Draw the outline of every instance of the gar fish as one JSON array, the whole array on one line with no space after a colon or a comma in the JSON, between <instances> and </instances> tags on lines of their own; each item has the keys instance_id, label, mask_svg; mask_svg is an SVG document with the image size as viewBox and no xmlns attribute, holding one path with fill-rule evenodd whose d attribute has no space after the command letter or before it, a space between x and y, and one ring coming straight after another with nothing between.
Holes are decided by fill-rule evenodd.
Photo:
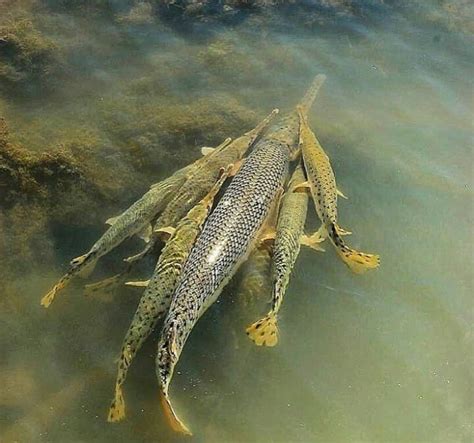
<instances>
[{"instance_id":1,"label":"gar fish","mask_svg":"<svg viewBox=\"0 0 474 443\"><path fill-rule=\"evenodd\" d=\"M169 306L171 297L176 287L183 265L186 260L198 234L211 209L215 197L231 171L230 165L223 173L221 169L221 176L203 199L193 207L177 225L163 249L152 276L149 282L144 282L147 286L125 337L118 363L118 370L115 388L115 395L108 414L108 422L114 422L119 421L125 417L125 404L122 389L132 360L152 331L161 316L165 313Z\"/></svg>"},{"instance_id":2,"label":"gar fish","mask_svg":"<svg viewBox=\"0 0 474 443\"><path fill-rule=\"evenodd\" d=\"M207 193L219 175L219 170L229 164L235 163L240 160L268 125L273 117L278 113L278 109L274 109L270 114L253 129L242 136L234 140L229 144L221 149L211 150L206 156L200 167L190 179L180 187L176 194L163 211L156 221L152 241L148 243L144 251L136 256L132 257L132 260L141 256L151 249L161 233L173 228L186 212ZM203 154L209 152L209 148L203 148Z\"/></svg>"},{"instance_id":3,"label":"gar fish","mask_svg":"<svg viewBox=\"0 0 474 443\"><path fill-rule=\"evenodd\" d=\"M86 254L73 259L70 263L70 269L48 293L42 298L41 303L45 308L49 307L58 292L67 286L75 276L87 276L93 269L97 261L125 240L137 233L146 240L150 240L151 228L150 221L164 208L176 190L192 176L193 170L200 165L203 159L199 160L179 170L167 179L155 184L137 201L119 216L108 219L106 223L111 226Z\"/></svg>"},{"instance_id":4,"label":"gar fish","mask_svg":"<svg viewBox=\"0 0 474 443\"><path fill-rule=\"evenodd\" d=\"M257 143L253 151L246 159L205 224L184 266L179 284L172 298L171 305L166 316L158 347L157 362L157 374L162 405L172 428L182 433L191 434L189 430L174 412L168 394L169 385L176 365L189 334L198 320L215 301L226 284L252 249L253 244L281 191L288 174L289 162L298 154L299 121L298 114L294 111L277 121ZM309 109L325 77L318 75L301 103L305 110Z\"/></svg>"},{"instance_id":5,"label":"gar fish","mask_svg":"<svg viewBox=\"0 0 474 443\"><path fill-rule=\"evenodd\" d=\"M347 246L341 236L348 233L339 227L337 217L337 198L338 192L336 186L335 177L328 157L308 124L305 109L298 108L301 124L300 143L308 182L300 186L300 190L309 190L312 196L318 216L322 223L319 234L323 239L329 237L338 254L345 264L355 273L362 273L370 269L378 267L380 263L380 259L378 255L360 252Z\"/></svg>"},{"instance_id":6,"label":"gar fish","mask_svg":"<svg viewBox=\"0 0 474 443\"><path fill-rule=\"evenodd\" d=\"M244 263L239 271L240 279L237 289L237 294L235 298L241 302L245 306L247 306L265 294L271 294L271 287L270 283L271 275L271 254L268 247L259 247L249 255L248 260Z\"/></svg>"},{"instance_id":7,"label":"gar fish","mask_svg":"<svg viewBox=\"0 0 474 443\"><path fill-rule=\"evenodd\" d=\"M278 218L278 222L272 252L272 304L271 309L266 316L249 326L246 330L248 337L259 346L275 346L278 340L277 315L280 309L293 267L300 251L300 244L307 245L322 252L324 250L317 245L321 239L304 235L304 227L307 213L308 197L306 193L293 192L295 188L306 181L303 168L300 162L295 170L288 186L288 190L283 198Z\"/></svg>"}]
</instances>

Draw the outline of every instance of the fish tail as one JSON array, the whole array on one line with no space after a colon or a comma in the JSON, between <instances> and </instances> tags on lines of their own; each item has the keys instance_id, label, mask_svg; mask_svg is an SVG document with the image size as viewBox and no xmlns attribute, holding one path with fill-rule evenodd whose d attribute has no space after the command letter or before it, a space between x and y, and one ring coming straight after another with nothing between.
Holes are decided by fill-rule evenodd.
<instances>
[{"instance_id":1,"label":"fish tail","mask_svg":"<svg viewBox=\"0 0 474 443\"><path fill-rule=\"evenodd\" d=\"M323 74L318 74L314 79L310 87L307 91L300 103L298 104L298 108L300 109L302 114L304 115L308 112L312 105L316 97L319 90L326 79L326 76Z\"/></svg>"},{"instance_id":2,"label":"fish tail","mask_svg":"<svg viewBox=\"0 0 474 443\"><path fill-rule=\"evenodd\" d=\"M41 301L41 305L46 308L48 308L54 300L57 293L68 285L69 281L70 281L71 275L68 273L63 276L59 281L46 295L42 297Z\"/></svg>"},{"instance_id":3,"label":"fish tail","mask_svg":"<svg viewBox=\"0 0 474 443\"><path fill-rule=\"evenodd\" d=\"M187 427L178 417L173 408L170 401L169 397L167 393L162 391L160 394L160 399L162 407L168 422L170 426L174 431L187 435L192 435L191 431Z\"/></svg>"},{"instance_id":4,"label":"fish tail","mask_svg":"<svg viewBox=\"0 0 474 443\"><path fill-rule=\"evenodd\" d=\"M110 406L107 419L108 422L117 422L123 420L125 417L125 403L122 389L121 385L117 383L115 389L115 394Z\"/></svg>"},{"instance_id":5,"label":"fish tail","mask_svg":"<svg viewBox=\"0 0 474 443\"><path fill-rule=\"evenodd\" d=\"M98 259L95 254L88 253L84 255L76 258L71 261L71 268L59 281L41 300L41 305L46 308L49 307L54 300L58 292L65 288L75 276L86 277L92 272Z\"/></svg>"},{"instance_id":6,"label":"fish tail","mask_svg":"<svg viewBox=\"0 0 474 443\"><path fill-rule=\"evenodd\" d=\"M271 347L275 346L278 342L278 335L277 318L275 314L272 312L266 316L249 326L246 330L248 337L258 346L266 346Z\"/></svg>"},{"instance_id":7,"label":"fish tail","mask_svg":"<svg viewBox=\"0 0 474 443\"><path fill-rule=\"evenodd\" d=\"M353 272L357 274L361 274L367 271L367 270L377 268L380 264L380 256L375 254L369 254L355 250L346 245L341 236L335 224L331 224L329 228L329 235L335 247L338 254L343 261L351 270Z\"/></svg>"}]
</instances>

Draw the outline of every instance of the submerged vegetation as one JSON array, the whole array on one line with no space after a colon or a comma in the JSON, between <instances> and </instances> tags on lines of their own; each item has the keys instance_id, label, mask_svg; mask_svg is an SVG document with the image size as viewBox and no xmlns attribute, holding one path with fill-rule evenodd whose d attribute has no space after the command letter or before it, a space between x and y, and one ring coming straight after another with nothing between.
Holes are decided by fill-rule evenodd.
<instances>
[{"instance_id":1,"label":"submerged vegetation","mask_svg":"<svg viewBox=\"0 0 474 443\"><path fill-rule=\"evenodd\" d=\"M103 367L117 355L103 357L95 341L108 342L116 321L86 320L89 311L77 308L82 318L68 317L84 336L66 344L45 327L37 311L38 287L44 289L63 271L66 260L78 254L105 230L104 221L121 212L154 184L199 157L201 146L215 146L228 136L236 137L253 126L274 107L288 105L312 76L319 70L338 77L321 96L330 116L340 104L348 107L344 124L320 114L323 140L331 138L336 166L359 187L346 205L361 205L376 216L363 221L376 244L382 244L383 231L397 232L388 268L403 250L412 251L409 234L398 235L403 228L390 219L382 229L376 224L384 210L389 213L390 186L395 186L418 206L413 218L424 220L417 210L427 203L410 192L435 186L440 194L448 188L450 204L456 203L456 185L451 176L417 168L417 161L401 158L398 151L390 160L381 157L398 149L382 137L367 145L368 119L377 118L368 108L386 111L392 122L380 121L380 131L406 133L402 140L416 156L425 154L412 132L416 106L421 108L417 130L436 133L445 141L445 119L458 132L448 142L458 146L468 125L455 119L455 111L438 103L438 83L429 84L421 77L429 71L443 80L447 72L454 84L459 71L450 68L444 53L461 51L449 33L472 39L474 10L471 2L460 0L413 2L338 0L201 0L8 0L0 3L0 256L1 307L10 330L25 338L23 329L47 331L32 358L40 360L45 356L66 362L61 370L76 374L71 393L55 411L47 409L56 403L49 375L37 374L37 365L24 356L6 364L5 378L12 389L23 386L29 402L15 403L7 391L0 399L8 408L7 421L25 417L5 435L12 441L26 432L25 440L36 441L41 420L58 433L57 416L62 410L77 418L77 410L67 409L68 403L93 405L101 412L110 393L111 367ZM326 382L323 369L341 376L347 362L357 363L350 345L359 351L361 332L349 326L367 321L367 312L379 312L385 323L385 305L395 317L405 301L425 313L439 311L445 320L444 301L420 302L443 278L438 272L435 283L416 281L416 299L409 299L409 269L393 304L383 305L393 295L376 287L383 297L372 303L354 290L351 280L341 280L353 298L344 300L328 297L330 308L292 305L302 327L287 332L314 351L301 350L307 361L298 368L274 355L268 360L287 377L307 381L303 368L315 368L313 374ZM385 425L379 411L385 410L397 417L391 404L341 419L349 390L365 387L374 398L386 398L377 389L386 383L387 366L383 361L366 372L370 383L356 387L348 382L321 408L330 411L321 418L336 430L334 439L341 441L369 417ZM266 302L270 297L268 253L262 250L243 266L236 289L243 311L253 307L257 295ZM417 17L412 37L420 47L405 57L409 38L388 44L383 28L391 16L401 17L401 22ZM138 425L147 439L156 437L153 427L164 427L151 411L156 411L155 391L144 402L150 422L135 414L130 428L118 428L123 438L133 439ZM380 352L395 367L408 362L378 333L394 325L372 322L370 342L376 342L367 359ZM190 370L193 379L184 389L202 383L220 406L224 396L240 396L243 403L247 391L229 383L225 393L215 388L213 374L207 384L199 368ZM337 351L345 360L324 363L327 349L300 338L313 331L324 344L324 334L334 334ZM280 413L306 421L307 428L295 437L314 435L312 409L295 414L286 399ZM462 395L449 397L448 413L440 406L440 424L447 416L453 429L463 420L454 415L463 405ZM327 386L317 381L301 390L295 381L295 396L318 403ZM101 416L96 427L80 424L66 435L91 435L97 432L111 432L103 441L116 441L116 431L105 430ZM412 439L404 423L397 430L360 432L359 439L383 441L380 434ZM130 296L108 306L122 321L137 300ZM81 374L92 363L98 367L103 390L99 400L88 396L97 373ZM215 435L215 442L241 435L242 430L225 432L207 423L206 436ZM328 278L330 265L323 265L318 287L336 291ZM452 171L451 158L430 149L445 171ZM262 395L261 410L265 412L275 387L265 381L266 395ZM361 190L375 177L380 178L370 200ZM253 318L228 318L238 328L262 313L257 309ZM404 405L395 386L391 400L402 411ZM340 100L338 86L354 85L344 100ZM243 346L238 336L230 346L222 337L222 349ZM352 305L359 319L344 313L342 303ZM413 94L413 103L406 99L415 84L425 92ZM309 291L300 277L298 300ZM119 272L106 261L99 273ZM207 422L207 408L195 412L203 424ZM432 397L445 396L447 390L438 384ZM431 354L426 359L425 373L435 367ZM338 342L345 327L354 338ZM215 363L214 376L230 370ZM407 167L412 182L403 183L403 169ZM455 85L451 96L463 95L462 86ZM331 317L324 317L333 306L342 310ZM269 369L258 360L250 360L255 368ZM141 386L145 377L131 377L131 382ZM339 329L324 328L334 317ZM247 380L249 389L263 389L261 385ZM375 163L386 176L372 175ZM409 409L417 419L424 408ZM431 429L422 426L419 435L430 435ZM437 236L433 235L417 248L422 249ZM406 393L414 391L409 374ZM389 91L394 83L406 92ZM130 387L130 397L144 391ZM342 162L343 151L355 154ZM420 397L432 388L425 382ZM386 108L374 106L374 100L386 103ZM254 429L243 435L254 441ZM124 328L115 329L115 343ZM301 266L300 276L313 271ZM368 177L355 176L362 168ZM318 43L301 45L306 38ZM179 396L194 395L190 388ZM431 44L443 49L431 53ZM439 234L426 224L426 232ZM276 423L275 432L287 427ZM363 95L373 99L359 102ZM429 30L423 34L420 22ZM113 300L100 296L102 303ZM449 308L456 309L454 297Z\"/></svg>"}]
</instances>

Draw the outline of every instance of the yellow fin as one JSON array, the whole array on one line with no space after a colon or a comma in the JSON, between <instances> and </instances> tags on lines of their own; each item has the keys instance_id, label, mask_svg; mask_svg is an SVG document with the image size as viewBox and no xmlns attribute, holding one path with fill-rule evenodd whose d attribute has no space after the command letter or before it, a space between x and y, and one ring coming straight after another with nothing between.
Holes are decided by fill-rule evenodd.
<instances>
[{"instance_id":1,"label":"yellow fin","mask_svg":"<svg viewBox=\"0 0 474 443\"><path fill-rule=\"evenodd\" d=\"M214 152L216 148L208 147L202 147L201 149L201 153L204 157L205 156Z\"/></svg>"},{"instance_id":2,"label":"yellow fin","mask_svg":"<svg viewBox=\"0 0 474 443\"><path fill-rule=\"evenodd\" d=\"M300 241L301 245L303 245L311 248L316 251L325 252L325 249L318 245L324 240L319 231L318 231L313 234L309 236L305 234L301 236Z\"/></svg>"},{"instance_id":3,"label":"yellow fin","mask_svg":"<svg viewBox=\"0 0 474 443\"><path fill-rule=\"evenodd\" d=\"M84 262L88 255L89 254L85 254L81 256L75 258L70 261L70 265L75 267L80 265Z\"/></svg>"},{"instance_id":4,"label":"yellow fin","mask_svg":"<svg viewBox=\"0 0 474 443\"><path fill-rule=\"evenodd\" d=\"M307 181L306 181L295 186L292 190L292 192L296 192L296 193L300 192L305 193L309 193L310 191L310 183Z\"/></svg>"},{"instance_id":5,"label":"yellow fin","mask_svg":"<svg viewBox=\"0 0 474 443\"><path fill-rule=\"evenodd\" d=\"M109 422L117 422L123 420L125 417L125 403L122 390L120 387L116 387L115 391L115 395L113 400L109 409L107 420Z\"/></svg>"},{"instance_id":6,"label":"yellow fin","mask_svg":"<svg viewBox=\"0 0 474 443\"><path fill-rule=\"evenodd\" d=\"M54 299L56 295L60 290L66 286L65 283L64 284L62 280L52 288L46 295L42 297L41 301L41 305L46 308L48 308L54 300Z\"/></svg>"},{"instance_id":7,"label":"yellow fin","mask_svg":"<svg viewBox=\"0 0 474 443\"><path fill-rule=\"evenodd\" d=\"M240 169L244 161L245 160L241 159L233 164L228 174L229 177L232 177L236 175Z\"/></svg>"},{"instance_id":8,"label":"yellow fin","mask_svg":"<svg viewBox=\"0 0 474 443\"><path fill-rule=\"evenodd\" d=\"M337 252L346 265L351 269L351 271L357 274L361 274L365 272L370 269L376 269L380 264L380 257L379 255L363 253L349 248L341 250L342 249L336 248Z\"/></svg>"},{"instance_id":9,"label":"yellow fin","mask_svg":"<svg viewBox=\"0 0 474 443\"><path fill-rule=\"evenodd\" d=\"M259 240L260 241L260 245L264 245L269 246L273 245L274 241L276 237L276 233L275 229L270 229L269 227L264 233Z\"/></svg>"},{"instance_id":10,"label":"yellow fin","mask_svg":"<svg viewBox=\"0 0 474 443\"><path fill-rule=\"evenodd\" d=\"M344 194L343 193L340 189L335 190L337 191L337 195L345 199L348 199L348 197Z\"/></svg>"},{"instance_id":11,"label":"yellow fin","mask_svg":"<svg viewBox=\"0 0 474 443\"><path fill-rule=\"evenodd\" d=\"M192 434L190 430L186 426L178 417L173 409L169 399L167 395L161 392L160 397L160 401L165 415L171 428L175 431L183 434L191 436Z\"/></svg>"},{"instance_id":12,"label":"yellow fin","mask_svg":"<svg viewBox=\"0 0 474 443\"><path fill-rule=\"evenodd\" d=\"M115 223L120 216L121 215L113 217L112 217L108 219L107 219L105 223L111 226Z\"/></svg>"},{"instance_id":13,"label":"yellow fin","mask_svg":"<svg viewBox=\"0 0 474 443\"><path fill-rule=\"evenodd\" d=\"M83 266L80 270L73 272L78 276L82 278L87 278L91 274L94 269L97 262L97 258L96 258ZM76 268L81 267L88 258L89 258L90 252L78 257L77 257L70 261L71 268ZM72 269L70 272L72 273Z\"/></svg>"},{"instance_id":14,"label":"yellow fin","mask_svg":"<svg viewBox=\"0 0 474 443\"><path fill-rule=\"evenodd\" d=\"M352 233L352 231L349 231L342 228L338 225L336 225L336 227L338 234L342 236L351 235Z\"/></svg>"},{"instance_id":15,"label":"yellow fin","mask_svg":"<svg viewBox=\"0 0 474 443\"><path fill-rule=\"evenodd\" d=\"M249 326L246 330L248 337L258 346L266 346L271 347L275 346L278 342L278 336L277 319L274 314L270 314L265 317L261 319Z\"/></svg>"},{"instance_id":16,"label":"yellow fin","mask_svg":"<svg viewBox=\"0 0 474 443\"><path fill-rule=\"evenodd\" d=\"M140 287L146 287L149 285L150 281L151 280L147 280L143 281L129 281L125 282L126 287L127 286Z\"/></svg>"},{"instance_id":17,"label":"yellow fin","mask_svg":"<svg viewBox=\"0 0 474 443\"><path fill-rule=\"evenodd\" d=\"M171 226L166 227L155 228L153 233L157 234L160 239L165 242L169 240L169 239L174 233L176 229L175 228Z\"/></svg>"},{"instance_id":18,"label":"yellow fin","mask_svg":"<svg viewBox=\"0 0 474 443\"><path fill-rule=\"evenodd\" d=\"M152 233L152 228L151 224L147 224L144 228L143 230L138 233L137 232L138 237L142 239L145 243L149 243L151 239Z\"/></svg>"}]
</instances>

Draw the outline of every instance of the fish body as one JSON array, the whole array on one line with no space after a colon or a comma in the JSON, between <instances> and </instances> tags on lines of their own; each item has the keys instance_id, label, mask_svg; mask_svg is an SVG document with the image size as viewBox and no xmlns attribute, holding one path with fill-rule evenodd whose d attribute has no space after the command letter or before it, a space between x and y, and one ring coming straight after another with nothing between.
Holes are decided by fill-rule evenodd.
<instances>
[{"instance_id":1,"label":"fish body","mask_svg":"<svg viewBox=\"0 0 474 443\"><path fill-rule=\"evenodd\" d=\"M109 220L110 227L86 254L76 258L71 261L69 270L49 292L42 298L41 303L44 307L49 307L58 292L67 286L74 277L86 275L92 271L97 261L125 240L135 234L139 233L148 227L151 220L166 206L172 195L191 175L194 168L199 165L200 160L178 171L170 177L154 185L137 201L119 216Z\"/></svg>"},{"instance_id":2,"label":"fish body","mask_svg":"<svg viewBox=\"0 0 474 443\"><path fill-rule=\"evenodd\" d=\"M215 301L223 288L248 255L286 180L290 161L297 148L299 137L299 119L292 115L284 117L267 132L257 143L253 151L246 159L214 210L206 222L184 266L182 275L168 311L158 346L157 363L157 374L163 408L174 430L189 434L189 430L178 418L171 405L168 392L169 384L176 364L191 330L202 315ZM311 88L311 99L306 100L310 92L306 95L303 103L308 109L321 84L320 79L316 79L318 84L317 88Z\"/></svg>"},{"instance_id":3,"label":"fish body","mask_svg":"<svg viewBox=\"0 0 474 443\"><path fill-rule=\"evenodd\" d=\"M123 343L118 363L118 370L114 397L108 415L108 421L113 422L121 420L125 417L125 403L123 398L122 387L125 381L129 367L133 358L151 333L159 320L169 307L171 297L175 289L184 264L195 241L209 213L216 195L230 172L229 167L214 184L206 196L197 203L177 225L163 249L152 276L140 301Z\"/></svg>"},{"instance_id":4,"label":"fish body","mask_svg":"<svg viewBox=\"0 0 474 443\"><path fill-rule=\"evenodd\" d=\"M235 298L246 307L250 305L257 300L263 298L267 293L269 297L271 293L271 256L269 248L265 247L258 247L250 254L248 259L239 271L239 284L237 288L237 294Z\"/></svg>"},{"instance_id":5,"label":"fish body","mask_svg":"<svg viewBox=\"0 0 474 443\"><path fill-rule=\"evenodd\" d=\"M279 213L272 253L272 278L272 304L271 309L265 317L259 320L247 328L247 336L259 346L275 346L278 341L277 316L281 306L286 289L290 279L290 275L300 251L303 236L308 204L308 195L304 192L294 192L295 188L306 181L303 166L299 164L292 175L287 192L283 197Z\"/></svg>"},{"instance_id":6,"label":"fish body","mask_svg":"<svg viewBox=\"0 0 474 443\"><path fill-rule=\"evenodd\" d=\"M158 218L155 224L156 228L174 227L176 224L189 209L206 194L215 182L219 174L220 169L229 164L234 164L240 160L268 125L271 120L279 111L274 109L270 114L252 130L219 149L219 148L207 155L198 171L178 190L176 195L170 202Z\"/></svg>"},{"instance_id":7,"label":"fish body","mask_svg":"<svg viewBox=\"0 0 474 443\"><path fill-rule=\"evenodd\" d=\"M355 273L362 273L369 269L379 267L380 259L378 255L364 253L355 250L346 245L341 236L346 232L338 226L337 203L337 192L335 177L328 157L307 122L307 117L301 108L299 111L301 126L300 141L306 174L308 178L308 186L314 202L317 214L322 223L320 234L322 238L329 237L338 254L345 264Z\"/></svg>"}]
</instances>

